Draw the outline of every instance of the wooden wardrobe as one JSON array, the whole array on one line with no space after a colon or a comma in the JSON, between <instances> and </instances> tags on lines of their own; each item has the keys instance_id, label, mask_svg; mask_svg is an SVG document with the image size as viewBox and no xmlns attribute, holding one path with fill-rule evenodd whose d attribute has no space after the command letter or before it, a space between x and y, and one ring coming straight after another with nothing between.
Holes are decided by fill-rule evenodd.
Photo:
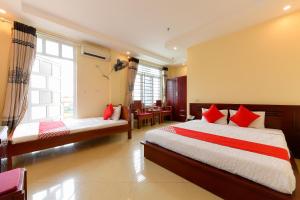
<instances>
[{"instance_id":1,"label":"wooden wardrobe","mask_svg":"<svg viewBox=\"0 0 300 200\"><path fill-rule=\"evenodd\" d=\"M186 120L187 116L187 76L182 76L180 77L173 78L171 79L167 79L167 85L166 92L167 104L168 106L172 106L173 116L173 120L182 122Z\"/></svg>"}]
</instances>

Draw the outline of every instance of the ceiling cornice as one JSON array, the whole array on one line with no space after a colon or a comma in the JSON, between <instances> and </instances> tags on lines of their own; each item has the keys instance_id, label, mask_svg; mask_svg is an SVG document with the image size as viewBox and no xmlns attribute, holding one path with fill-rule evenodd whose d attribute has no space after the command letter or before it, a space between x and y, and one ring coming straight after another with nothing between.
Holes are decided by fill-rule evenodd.
<instances>
[{"instance_id":1,"label":"ceiling cornice","mask_svg":"<svg viewBox=\"0 0 300 200\"><path fill-rule=\"evenodd\" d=\"M68 29L88 35L93 41L90 42L98 43L103 46L106 46L113 49L117 51L122 51L120 52L128 51L133 52L135 56L144 58L149 59L150 62L154 62L158 64L169 64L174 62L172 58L165 57L150 51L141 48L134 45L125 43L107 35L98 32L91 29L75 23L69 20L64 19L51 14L26 3L22 2L22 11L27 14L30 15L41 18L41 19L45 20L49 23L53 23ZM45 29L45 27L41 27L41 29Z\"/></svg>"}]
</instances>

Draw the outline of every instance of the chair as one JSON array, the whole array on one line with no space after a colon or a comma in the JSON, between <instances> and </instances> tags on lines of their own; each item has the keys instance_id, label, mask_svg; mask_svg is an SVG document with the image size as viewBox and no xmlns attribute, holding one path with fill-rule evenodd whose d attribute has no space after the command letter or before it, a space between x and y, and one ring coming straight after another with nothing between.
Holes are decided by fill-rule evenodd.
<instances>
[{"instance_id":1,"label":"chair","mask_svg":"<svg viewBox=\"0 0 300 200\"><path fill-rule=\"evenodd\" d=\"M172 122L173 117L172 110L172 106L166 106L162 108L161 113L161 121L163 124L165 117L169 117L169 118Z\"/></svg>"},{"instance_id":2,"label":"chair","mask_svg":"<svg viewBox=\"0 0 300 200\"><path fill-rule=\"evenodd\" d=\"M0 173L0 200L27 200L27 175L26 170L22 168L17 168L19 169L16 169Z\"/></svg>"},{"instance_id":3,"label":"chair","mask_svg":"<svg viewBox=\"0 0 300 200\"><path fill-rule=\"evenodd\" d=\"M156 106L161 108L160 119L161 117L160 122L163 123L165 118L165 117L169 117L171 121L172 119L172 106L162 106L162 101L160 100L156 100L155 106L156 104Z\"/></svg>"},{"instance_id":4,"label":"chair","mask_svg":"<svg viewBox=\"0 0 300 200\"><path fill-rule=\"evenodd\" d=\"M160 100L156 100L155 106L156 105L158 107L162 107L162 101Z\"/></svg>"},{"instance_id":5,"label":"chair","mask_svg":"<svg viewBox=\"0 0 300 200\"><path fill-rule=\"evenodd\" d=\"M152 127L153 123L153 114L151 112L147 112L144 108L143 110L143 105L141 101L134 101L131 109L134 114L134 117L137 121L137 126L140 130L142 123L146 121L148 125L149 120L150 122Z\"/></svg>"}]
</instances>

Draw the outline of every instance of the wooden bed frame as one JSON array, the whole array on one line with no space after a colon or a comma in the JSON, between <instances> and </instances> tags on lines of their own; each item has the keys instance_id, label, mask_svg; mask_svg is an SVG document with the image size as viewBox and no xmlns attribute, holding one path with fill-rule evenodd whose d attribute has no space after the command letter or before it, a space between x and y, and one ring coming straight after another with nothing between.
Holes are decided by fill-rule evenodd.
<instances>
[{"instance_id":1,"label":"wooden bed frame","mask_svg":"<svg viewBox=\"0 0 300 200\"><path fill-rule=\"evenodd\" d=\"M293 157L292 156L291 161L296 179L296 189L292 195L288 195L283 193L278 192L264 186L242 177L208 165L184 156L149 142L144 143L144 157L165 168L179 175L224 199L242 200L293 200L300 199L300 175ZM287 139L288 144L293 153L299 155L299 150L296 144L300 145L299 136L300 124L296 124L300 119L300 106L265 105L251 105L243 104L248 108L254 111L266 111L266 117L265 124L267 128L273 128L282 129ZM202 118L201 108L208 108L212 103L192 103L190 106L190 113L198 119ZM240 104L216 104L219 109L237 109Z\"/></svg>"},{"instance_id":2,"label":"wooden bed frame","mask_svg":"<svg viewBox=\"0 0 300 200\"><path fill-rule=\"evenodd\" d=\"M128 139L131 139L132 136L130 115L128 107L122 106L120 119L128 120L127 124L95 130L93 130L72 134L55 137L44 140L36 140L18 143L14 144L9 139L7 147L7 169L12 169L12 160L13 156L15 156L23 154L55 147L63 145L82 141L89 140L103 136L124 132L128 132Z\"/></svg>"}]
</instances>

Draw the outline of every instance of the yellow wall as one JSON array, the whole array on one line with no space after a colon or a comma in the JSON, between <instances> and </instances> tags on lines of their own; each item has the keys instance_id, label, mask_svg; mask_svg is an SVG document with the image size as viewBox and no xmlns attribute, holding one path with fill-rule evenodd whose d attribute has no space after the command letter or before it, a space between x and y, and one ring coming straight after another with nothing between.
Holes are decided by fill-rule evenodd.
<instances>
[{"instance_id":1,"label":"yellow wall","mask_svg":"<svg viewBox=\"0 0 300 200\"><path fill-rule=\"evenodd\" d=\"M80 48L77 48L77 55L77 113L78 117L88 117L100 115L102 110L104 109L109 100L109 80L102 77L100 69L95 66L99 66L104 73L107 74L109 73L109 62L105 62L98 59L86 56L80 54Z\"/></svg>"},{"instance_id":2,"label":"yellow wall","mask_svg":"<svg viewBox=\"0 0 300 200\"><path fill-rule=\"evenodd\" d=\"M112 73L110 79L110 102L114 104L123 104L125 103L125 99L127 78L127 68L119 71L115 72ZM128 59L125 55L121 55L120 53L113 51L111 51L112 60L111 65L112 68L115 63L116 63L118 58L122 60L128 60Z\"/></svg>"},{"instance_id":3,"label":"yellow wall","mask_svg":"<svg viewBox=\"0 0 300 200\"><path fill-rule=\"evenodd\" d=\"M108 103L119 104L124 104L125 100L125 93L127 78L127 68L116 72L115 71L111 72L113 66L116 62L118 58L122 60L128 60L126 56L114 51L111 51L111 61L109 62L102 61L98 59L81 55L80 53L80 49L78 49L77 58L77 113L78 117L83 117L102 116L102 113L105 107ZM108 80L102 76L101 70L106 75L111 73ZM98 64L99 68L96 67Z\"/></svg>"},{"instance_id":4,"label":"yellow wall","mask_svg":"<svg viewBox=\"0 0 300 200\"><path fill-rule=\"evenodd\" d=\"M205 102L228 103L276 104L296 104L300 105L300 12L297 12L256 26L248 29L225 36L205 43L194 46L188 49L188 102Z\"/></svg>"},{"instance_id":5,"label":"yellow wall","mask_svg":"<svg viewBox=\"0 0 300 200\"><path fill-rule=\"evenodd\" d=\"M11 25L7 23L1 22L0 23L0 113L2 113L3 109L5 96L7 79L8 73L8 62L9 52L8 50L10 46L11 29Z\"/></svg>"},{"instance_id":6,"label":"yellow wall","mask_svg":"<svg viewBox=\"0 0 300 200\"><path fill-rule=\"evenodd\" d=\"M169 79L181 76L186 76L187 74L187 66L168 66L168 78L171 78Z\"/></svg>"},{"instance_id":7,"label":"yellow wall","mask_svg":"<svg viewBox=\"0 0 300 200\"><path fill-rule=\"evenodd\" d=\"M101 116L107 103L111 102L115 104L124 104L125 98L126 81L127 69L112 73L109 80L102 77L100 69L97 68L96 65L100 66L102 71L106 74L110 73L111 69L116 62L117 58L121 58L123 60L127 60L127 57L115 51L111 51L112 58L110 62L106 62L90 57L81 55L79 45L77 51L77 117L86 117ZM4 101L8 69L8 50L10 45L11 35L11 25L6 23L0 22L0 87L0 116L2 112Z\"/></svg>"}]
</instances>

